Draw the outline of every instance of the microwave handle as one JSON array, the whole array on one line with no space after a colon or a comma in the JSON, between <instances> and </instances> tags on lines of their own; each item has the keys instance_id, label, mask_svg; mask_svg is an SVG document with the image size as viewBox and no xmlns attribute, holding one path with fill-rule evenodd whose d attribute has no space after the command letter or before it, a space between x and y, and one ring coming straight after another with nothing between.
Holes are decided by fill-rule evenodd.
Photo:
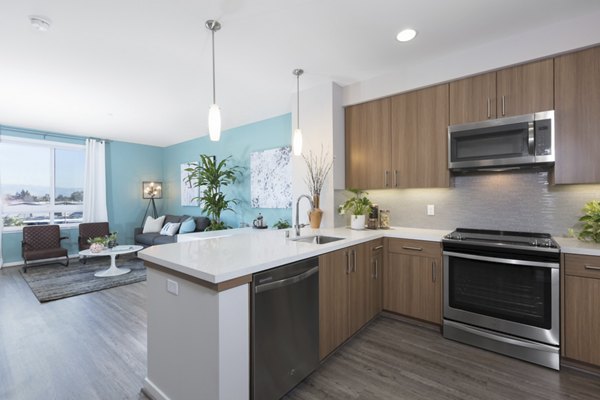
<instances>
[{"instance_id":1,"label":"microwave handle","mask_svg":"<svg viewBox=\"0 0 600 400\"><path fill-rule=\"evenodd\" d=\"M528 123L528 153L531 155L535 155L535 139L534 126L534 122L532 121Z\"/></svg>"}]
</instances>

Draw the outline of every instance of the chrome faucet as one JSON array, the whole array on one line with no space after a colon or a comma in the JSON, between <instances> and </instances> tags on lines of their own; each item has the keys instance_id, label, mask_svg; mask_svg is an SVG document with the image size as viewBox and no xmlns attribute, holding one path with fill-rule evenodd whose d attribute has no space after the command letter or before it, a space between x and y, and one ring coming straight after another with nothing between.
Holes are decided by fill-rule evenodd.
<instances>
[{"instance_id":1,"label":"chrome faucet","mask_svg":"<svg viewBox=\"0 0 600 400\"><path fill-rule=\"evenodd\" d=\"M299 203L302 198L307 198L310 203L311 209L315 207L312 200L310 196L304 194L299 196L296 202L296 218L294 227L295 229L296 236L300 236L300 229L305 226L307 225L304 224L300 225L299 222Z\"/></svg>"}]
</instances>

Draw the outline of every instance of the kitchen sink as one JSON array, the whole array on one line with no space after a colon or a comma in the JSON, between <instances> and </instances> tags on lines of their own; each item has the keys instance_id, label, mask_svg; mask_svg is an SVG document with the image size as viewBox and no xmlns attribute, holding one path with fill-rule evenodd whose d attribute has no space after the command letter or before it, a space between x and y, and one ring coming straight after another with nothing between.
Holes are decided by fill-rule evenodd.
<instances>
[{"instance_id":1,"label":"kitchen sink","mask_svg":"<svg viewBox=\"0 0 600 400\"><path fill-rule=\"evenodd\" d=\"M321 244L329 243L341 240L345 239L344 238L328 236L320 235L312 235L314 236L309 236L294 238L290 240L295 241L308 243Z\"/></svg>"}]
</instances>

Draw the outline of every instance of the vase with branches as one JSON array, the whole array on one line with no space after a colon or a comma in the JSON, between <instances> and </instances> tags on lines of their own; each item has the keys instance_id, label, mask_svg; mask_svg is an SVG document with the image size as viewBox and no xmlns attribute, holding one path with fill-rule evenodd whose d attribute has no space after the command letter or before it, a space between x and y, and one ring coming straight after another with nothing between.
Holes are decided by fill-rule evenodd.
<instances>
[{"instance_id":1,"label":"vase with branches","mask_svg":"<svg viewBox=\"0 0 600 400\"><path fill-rule=\"evenodd\" d=\"M322 219L323 211L319 208L320 204L320 196L327 177L333 166L333 160L330 158L328 153L323 151L323 148L318 156L314 154L309 150L307 155L302 155L307 167L307 174L305 178L305 182L313 199L313 207L309 212L309 220L312 228L319 228Z\"/></svg>"},{"instance_id":2,"label":"vase with branches","mask_svg":"<svg viewBox=\"0 0 600 400\"><path fill-rule=\"evenodd\" d=\"M185 170L188 174L184 181L187 184L200 188L200 195L194 199L199 201L202 210L211 221L206 230L221 230L230 228L221 219L221 215L225 210L234 211L230 206L238 204L239 200L234 198L230 198L221 190L225 187L233 184L237 181L240 171L239 166L228 166L231 156L224 159L217 163L215 157L202 154L199 162L191 163Z\"/></svg>"}]
</instances>

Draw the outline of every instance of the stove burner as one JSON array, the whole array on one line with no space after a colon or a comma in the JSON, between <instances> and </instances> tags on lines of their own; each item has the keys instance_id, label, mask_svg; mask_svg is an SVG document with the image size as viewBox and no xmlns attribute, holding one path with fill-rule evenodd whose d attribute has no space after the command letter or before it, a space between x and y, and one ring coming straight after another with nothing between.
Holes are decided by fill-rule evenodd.
<instances>
[{"instance_id":1,"label":"stove burner","mask_svg":"<svg viewBox=\"0 0 600 400\"><path fill-rule=\"evenodd\" d=\"M496 246L502 246L511 247L515 246L522 247L533 247L555 249L559 248L557 244L552 238L550 234L546 233L522 232L476 229L458 228L444 237L444 241L460 241L465 243L482 244L480 245L490 244Z\"/></svg>"}]
</instances>

